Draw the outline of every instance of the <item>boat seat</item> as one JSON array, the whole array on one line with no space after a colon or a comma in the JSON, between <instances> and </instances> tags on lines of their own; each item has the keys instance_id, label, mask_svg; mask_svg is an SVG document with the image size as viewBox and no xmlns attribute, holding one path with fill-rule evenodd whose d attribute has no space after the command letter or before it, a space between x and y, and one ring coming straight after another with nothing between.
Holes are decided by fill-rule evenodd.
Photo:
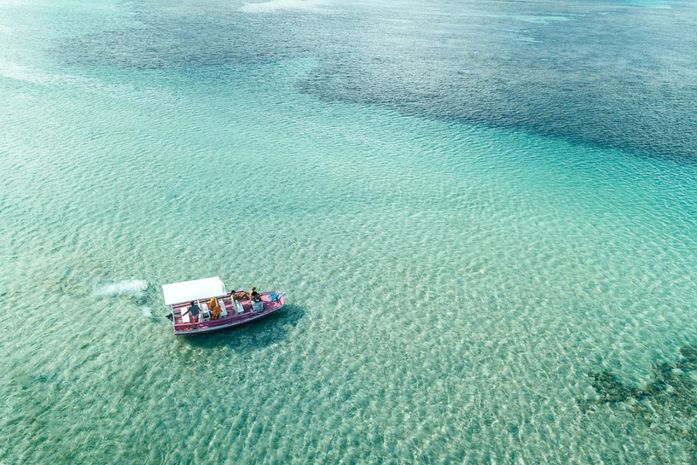
<instances>
[{"instance_id":1,"label":"boat seat","mask_svg":"<svg viewBox=\"0 0 697 465\"><path fill-rule=\"evenodd\" d=\"M211 316L207 303L200 303L199 306L201 310L200 318L203 320L209 320Z\"/></svg>"},{"instance_id":2,"label":"boat seat","mask_svg":"<svg viewBox=\"0 0 697 465\"><path fill-rule=\"evenodd\" d=\"M182 317L182 322L185 323L190 323L190 314L188 313L185 314L185 312L187 312L189 308L188 306L184 307L183 307L180 309Z\"/></svg>"},{"instance_id":3,"label":"boat seat","mask_svg":"<svg viewBox=\"0 0 697 465\"><path fill-rule=\"evenodd\" d=\"M253 301L252 304L252 310L255 312L263 312L264 308L264 304L263 301Z\"/></svg>"},{"instance_id":4,"label":"boat seat","mask_svg":"<svg viewBox=\"0 0 697 465\"><path fill-rule=\"evenodd\" d=\"M244 313L244 309L242 305L239 301L235 300L234 299L235 311L238 314Z\"/></svg>"},{"instance_id":5,"label":"boat seat","mask_svg":"<svg viewBox=\"0 0 697 465\"><path fill-rule=\"evenodd\" d=\"M220 307L220 311L219 318L224 318L228 316L228 314L226 306L223 298L219 299L218 298L218 302Z\"/></svg>"}]
</instances>

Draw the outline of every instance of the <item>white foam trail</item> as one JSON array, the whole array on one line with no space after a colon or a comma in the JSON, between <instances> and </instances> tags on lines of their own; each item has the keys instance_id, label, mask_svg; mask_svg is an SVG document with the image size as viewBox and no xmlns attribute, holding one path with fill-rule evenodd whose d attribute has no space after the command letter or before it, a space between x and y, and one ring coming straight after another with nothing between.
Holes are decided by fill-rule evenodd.
<instances>
[{"instance_id":1,"label":"white foam trail","mask_svg":"<svg viewBox=\"0 0 697 465\"><path fill-rule=\"evenodd\" d=\"M104 285L97 288L95 293L100 296L118 296L128 294L128 295L141 296L148 286L148 282L144 280L126 280L120 282Z\"/></svg>"},{"instance_id":2,"label":"white foam trail","mask_svg":"<svg viewBox=\"0 0 697 465\"><path fill-rule=\"evenodd\" d=\"M78 86L90 89L101 89L105 88L105 84L98 80L74 75L46 73L30 67L22 65L18 63L4 59L0 56L0 78L5 78L37 84L44 85L56 84ZM119 86L109 85L108 90L112 92L116 90L122 90L127 93L132 93L132 87L126 86Z\"/></svg>"},{"instance_id":3,"label":"white foam trail","mask_svg":"<svg viewBox=\"0 0 697 465\"><path fill-rule=\"evenodd\" d=\"M244 12L253 13L264 13L273 12L281 10L296 10L323 11L322 5L326 5L327 1L325 0L271 0L264 2L259 2L245 3L239 10Z\"/></svg>"},{"instance_id":4,"label":"white foam trail","mask_svg":"<svg viewBox=\"0 0 697 465\"><path fill-rule=\"evenodd\" d=\"M142 312L145 317L149 317L149 318L153 316L149 306L145 306L141 307Z\"/></svg>"},{"instance_id":5,"label":"white foam trail","mask_svg":"<svg viewBox=\"0 0 697 465\"><path fill-rule=\"evenodd\" d=\"M44 84L50 81L50 76L33 71L19 64L3 60L0 60L0 76L14 80L31 82L38 84Z\"/></svg>"}]
</instances>

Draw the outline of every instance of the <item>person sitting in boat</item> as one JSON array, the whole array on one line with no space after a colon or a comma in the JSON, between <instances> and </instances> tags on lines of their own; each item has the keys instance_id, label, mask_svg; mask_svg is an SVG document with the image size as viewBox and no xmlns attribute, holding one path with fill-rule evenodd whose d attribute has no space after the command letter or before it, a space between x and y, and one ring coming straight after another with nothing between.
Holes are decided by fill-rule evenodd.
<instances>
[{"instance_id":1,"label":"person sitting in boat","mask_svg":"<svg viewBox=\"0 0 697 465\"><path fill-rule=\"evenodd\" d=\"M251 296L252 306L252 310L255 312L262 312L264 308L263 307L263 302L261 298L261 295L253 288L254 289Z\"/></svg>"},{"instance_id":2,"label":"person sitting in boat","mask_svg":"<svg viewBox=\"0 0 697 465\"><path fill-rule=\"evenodd\" d=\"M208 304L209 310L210 310L212 314L211 318L212 320L216 320L220 317L219 316L221 310L217 300L215 297L211 297Z\"/></svg>"},{"instance_id":3,"label":"person sitting in boat","mask_svg":"<svg viewBox=\"0 0 697 465\"><path fill-rule=\"evenodd\" d=\"M190 313L194 322L198 322L199 318L200 311L200 307L197 305L195 301L191 301L190 307L181 315L183 316L188 313Z\"/></svg>"},{"instance_id":4,"label":"person sitting in boat","mask_svg":"<svg viewBox=\"0 0 697 465\"><path fill-rule=\"evenodd\" d=\"M230 296L234 299L240 300L249 298L249 296L246 291L245 291L241 289L241 290L234 291L236 290L231 291Z\"/></svg>"}]
</instances>

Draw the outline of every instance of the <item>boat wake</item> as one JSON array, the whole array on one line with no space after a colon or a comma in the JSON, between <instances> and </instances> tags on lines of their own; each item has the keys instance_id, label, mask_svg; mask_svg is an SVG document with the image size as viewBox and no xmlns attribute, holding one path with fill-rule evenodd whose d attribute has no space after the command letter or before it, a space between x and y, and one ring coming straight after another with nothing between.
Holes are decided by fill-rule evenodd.
<instances>
[{"instance_id":1,"label":"boat wake","mask_svg":"<svg viewBox=\"0 0 697 465\"><path fill-rule=\"evenodd\" d=\"M281 10L297 10L322 11L322 7L325 1L319 0L270 0L270 1L251 3L245 3L240 9L240 11L250 13L262 13L273 12Z\"/></svg>"},{"instance_id":2,"label":"boat wake","mask_svg":"<svg viewBox=\"0 0 697 465\"><path fill-rule=\"evenodd\" d=\"M136 297L142 297L148 286L148 282L144 280L127 280L119 282L101 285L96 288L95 294L99 296L113 297L125 295Z\"/></svg>"}]
</instances>

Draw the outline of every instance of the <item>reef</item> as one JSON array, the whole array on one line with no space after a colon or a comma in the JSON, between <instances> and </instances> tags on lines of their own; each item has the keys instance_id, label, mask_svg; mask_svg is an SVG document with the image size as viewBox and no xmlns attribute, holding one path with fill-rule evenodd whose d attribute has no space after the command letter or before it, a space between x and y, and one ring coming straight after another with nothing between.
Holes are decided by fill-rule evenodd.
<instances>
[{"instance_id":1,"label":"reef","mask_svg":"<svg viewBox=\"0 0 697 465\"><path fill-rule=\"evenodd\" d=\"M650 380L640 387L626 382L610 371L605 370L589 373L590 382L599 397L590 399L579 399L578 404L585 413L602 406L613 408L623 407L633 416L642 421L655 433L665 435L672 440L677 440L687 445L688 451L697 464L697 372L697 345L686 345L680 348L678 359L673 362L659 362L652 367Z\"/></svg>"}]
</instances>

